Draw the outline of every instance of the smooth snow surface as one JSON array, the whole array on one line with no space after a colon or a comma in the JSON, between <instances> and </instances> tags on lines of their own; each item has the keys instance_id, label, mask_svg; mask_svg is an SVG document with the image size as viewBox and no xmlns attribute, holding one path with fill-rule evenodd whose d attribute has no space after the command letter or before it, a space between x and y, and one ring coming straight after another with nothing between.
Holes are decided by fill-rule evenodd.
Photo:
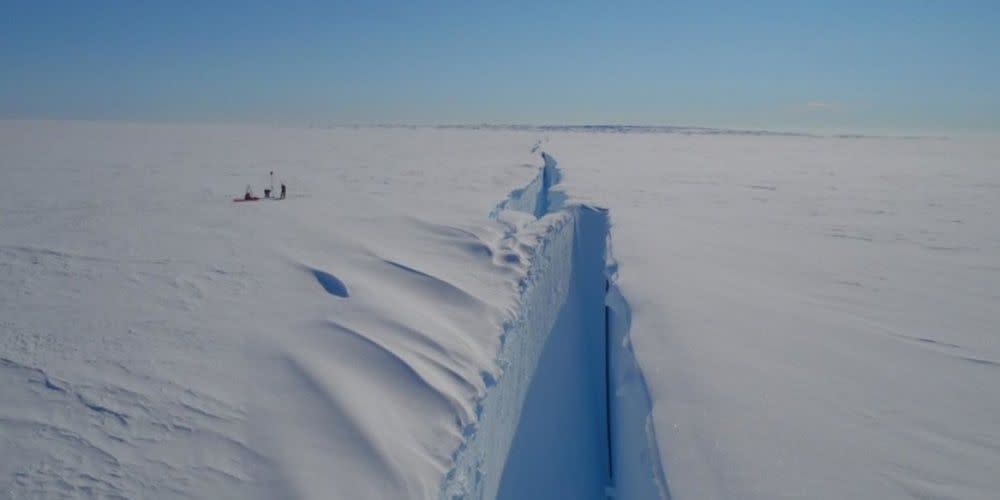
<instances>
[{"instance_id":1,"label":"smooth snow surface","mask_svg":"<svg viewBox=\"0 0 1000 500\"><path fill-rule=\"evenodd\" d=\"M1000 312L1000 146L968 140L902 140L743 135L703 129L305 129L221 126L158 126L72 122L0 122L0 327L0 491L19 497L270 498L596 498L747 499L796 498L993 498L1000 489ZM249 183L261 194L270 170L289 185L288 200L232 203Z\"/></svg>"},{"instance_id":2,"label":"smooth snow surface","mask_svg":"<svg viewBox=\"0 0 1000 500\"><path fill-rule=\"evenodd\" d=\"M618 264L618 284L631 309L630 338L652 398L655 435L672 499L872 498L996 498L1000 485L1000 229L1000 143L935 139L913 140L659 135L655 134L553 134L544 148L558 160L563 172L562 188L574 199L611 208L613 252Z\"/></svg>"}]
</instances>

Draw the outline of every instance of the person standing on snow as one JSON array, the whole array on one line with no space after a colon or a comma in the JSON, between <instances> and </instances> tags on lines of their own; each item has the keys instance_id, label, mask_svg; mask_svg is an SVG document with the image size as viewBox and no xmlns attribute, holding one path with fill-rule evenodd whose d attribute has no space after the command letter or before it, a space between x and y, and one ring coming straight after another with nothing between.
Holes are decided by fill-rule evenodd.
<instances>
[{"instance_id":1,"label":"person standing on snow","mask_svg":"<svg viewBox=\"0 0 1000 500\"><path fill-rule=\"evenodd\" d=\"M278 199L282 199L282 200L286 198L286 186L282 181L280 188L280 198Z\"/></svg>"}]
</instances>

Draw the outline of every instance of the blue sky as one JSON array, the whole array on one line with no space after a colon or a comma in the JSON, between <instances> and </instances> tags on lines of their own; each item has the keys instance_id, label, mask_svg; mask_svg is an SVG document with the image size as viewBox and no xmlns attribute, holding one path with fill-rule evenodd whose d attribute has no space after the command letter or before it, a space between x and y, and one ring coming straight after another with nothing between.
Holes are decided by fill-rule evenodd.
<instances>
[{"instance_id":1,"label":"blue sky","mask_svg":"<svg viewBox=\"0 0 1000 500\"><path fill-rule=\"evenodd\" d=\"M234 121L335 124L362 123L604 123L665 124L782 129L933 130L998 131L1000 123L1000 3L963 1L613 2L197 2L3 1L0 17L0 118L52 118L157 121Z\"/></svg>"}]
</instances>

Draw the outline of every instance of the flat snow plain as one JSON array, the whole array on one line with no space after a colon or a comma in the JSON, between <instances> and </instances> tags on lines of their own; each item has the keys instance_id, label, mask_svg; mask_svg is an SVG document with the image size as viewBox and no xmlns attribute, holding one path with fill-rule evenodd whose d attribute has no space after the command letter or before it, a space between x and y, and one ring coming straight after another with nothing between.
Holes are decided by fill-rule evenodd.
<instances>
[{"instance_id":1,"label":"flat snow plain","mask_svg":"<svg viewBox=\"0 0 1000 500\"><path fill-rule=\"evenodd\" d=\"M864 139L538 130L322 129L0 121L0 170L6 186L0 208L0 488L13 497L434 498L477 421L479 403L504 371L498 358L504 326L519 314L521 290L541 234L487 216L512 189L528 185L538 172L537 143L557 160L566 201L608 207L617 284L631 308L630 342L648 387L652 413L645 434L657 449L670 498L992 498L1000 488L1000 311L1000 148L987 141ZM260 194L270 169L290 186L289 200L232 203L248 183Z\"/></svg>"},{"instance_id":2,"label":"flat snow plain","mask_svg":"<svg viewBox=\"0 0 1000 500\"><path fill-rule=\"evenodd\" d=\"M627 134L553 136L545 147L563 166L563 188L571 197L611 208L613 254L619 264L618 284L632 308L631 342L651 393L657 440L670 491L674 499L873 498L995 498L1000 490L1000 193L1000 143L976 140L844 139L835 138Z\"/></svg>"}]
</instances>

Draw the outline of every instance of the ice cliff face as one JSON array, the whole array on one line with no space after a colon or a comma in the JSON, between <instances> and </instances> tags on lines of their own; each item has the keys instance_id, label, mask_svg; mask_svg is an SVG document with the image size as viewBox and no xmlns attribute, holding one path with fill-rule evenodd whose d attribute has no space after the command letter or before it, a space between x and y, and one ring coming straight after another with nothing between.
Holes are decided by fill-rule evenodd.
<instances>
[{"instance_id":1,"label":"ice cliff face","mask_svg":"<svg viewBox=\"0 0 1000 500\"><path fill-rule=\"evenodd\" d=\"M456 454L454 466L445 479L440 497L444 499L463 498L664 498L669 497L657 455L651 422L649 397L628 343L629 306L613 284L615 268L609 256L609 213L603 209L580 205L565 206L565 195L552 187L562 178L554 158L542 152L544 163L537 177L498 205L491 216L508 225L510 238L522 240L533 249L528 276L521 282L518 314L504 325L500 362L504 373L496 380L491 380L485 396L478 404L476 425L466 430L467 439ZM532 214L527 220L516 212Z\"/></svg>"}]
</instances>

